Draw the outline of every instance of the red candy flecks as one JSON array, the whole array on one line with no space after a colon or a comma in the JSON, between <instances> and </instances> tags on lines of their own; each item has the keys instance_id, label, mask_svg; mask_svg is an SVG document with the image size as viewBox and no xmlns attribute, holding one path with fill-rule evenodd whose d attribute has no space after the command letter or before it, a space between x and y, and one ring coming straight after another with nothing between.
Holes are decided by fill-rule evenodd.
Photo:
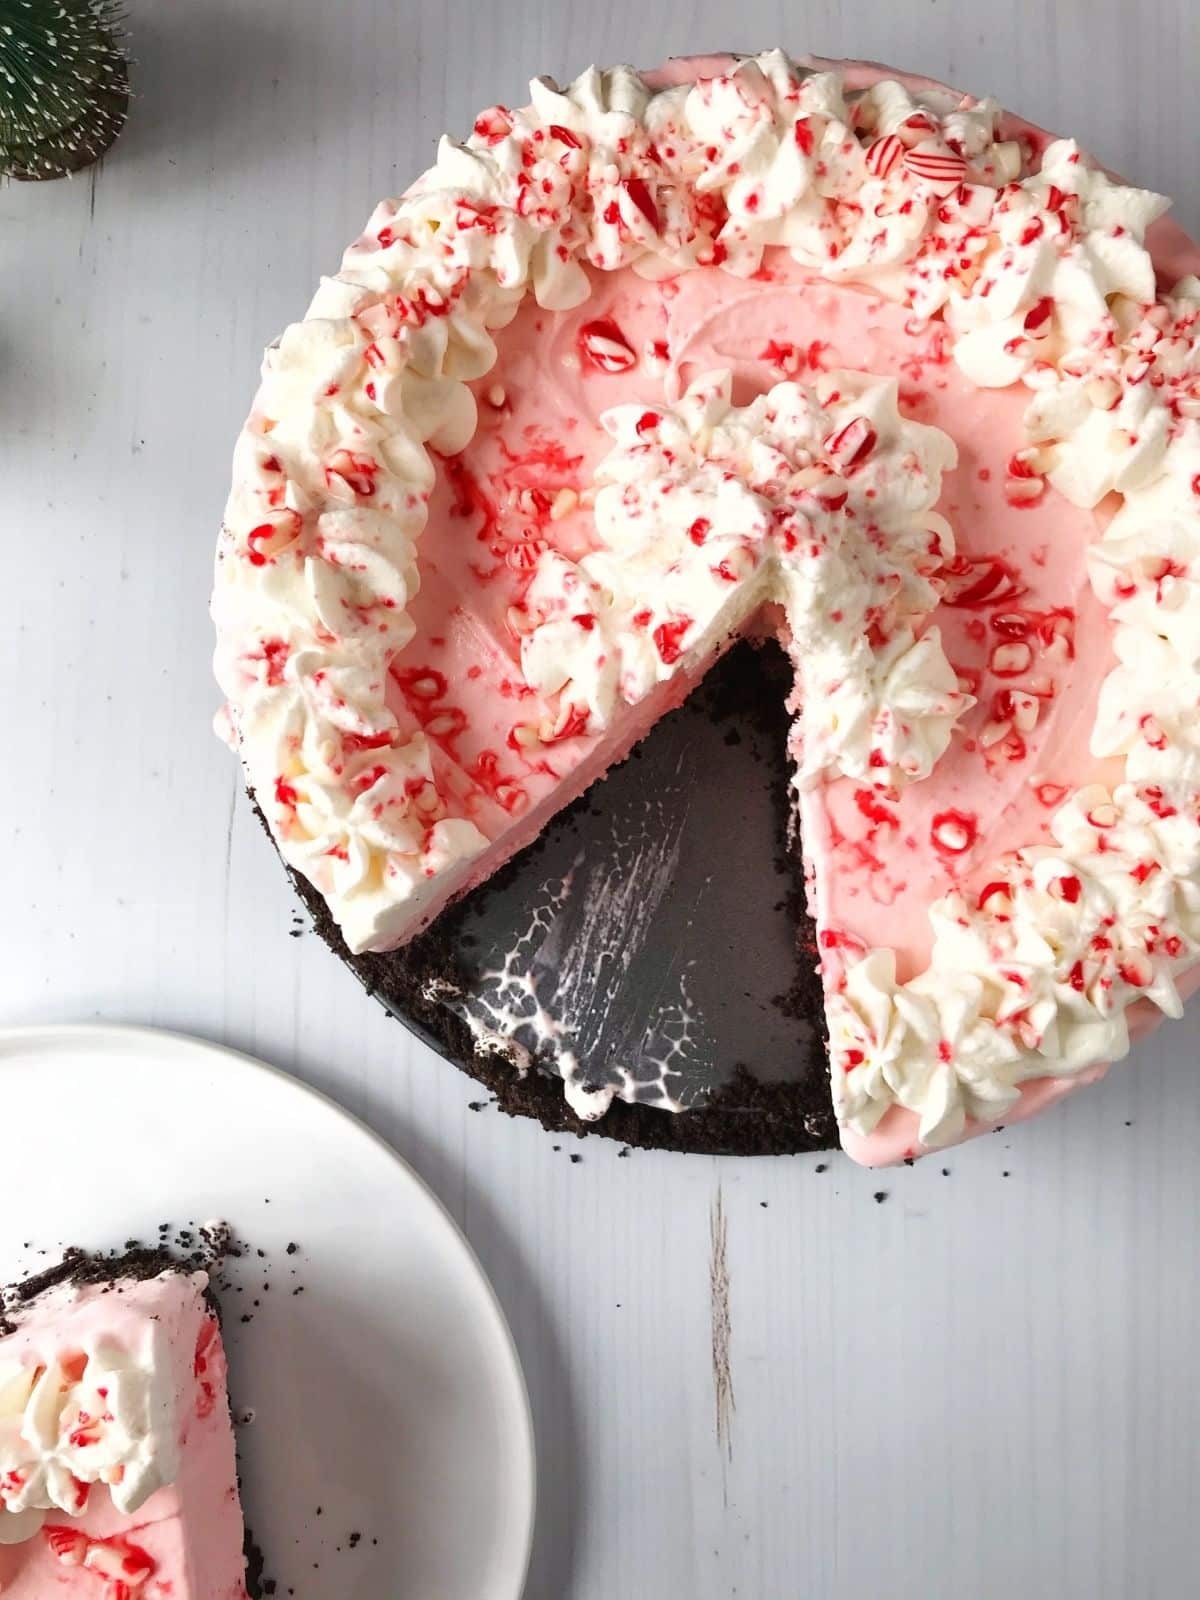
<instances>
[{"instance_id":1,"label":"red candy flecks","mask_svg":"<svg viewBox=\"0 0 1200 1600\"><path fill-rule=\"evenodd\" d=\"M56 1524L44 1526L42 1535L53 1556L64 1566L82 1568L106 1580L103 1600L131 1600L157 1571L157 1565L143 1548L121 1537L93 1538L81 1530Z\"/></svg>"},{"instance_id":2,"label":"red candy flecks","mask_svg":"<svg viewBox=\"0 0 1200 1600\"><path fill-rule=\"evenodd\" d=\"M931 821L930 836L934 847L945 856L956 857L968 851L978 839L978 824L975 815L952 808L936 814Z\"/></svg>"},{"instance_id":3,"label":"red candy flecks","mask_svg":"<svg viewBox=\"0 0 1200 1600\"><path fill-rule=\"evenodd\" d=\"M631 177L624 181L624 187L631 200L650 226L657 232L660 226L659 214L653 197L645 180L638 177Z\"/></svg>"},{"instance_id":4,"label":"red candy flecks","mask_svg":"<svg viewBox=\"0 0 1200 1600\"><path fill-rule=\"evenodd\" d=\"M610 317L588 322L581 327L579 334L579 347L582 360L597 370L610 375L628 371L636 365L637 357L621 330Z\"/></svg>"},{"instance_id":5,"label":"red candy flecks","mask_svg":"<svg viewBox=\"0 0 1200 1600\"><path fill-rule=\"evenodd\" d=\"M889 134L874 141L866 150L865 163L868 171L873 175L879 177L886 177L904 157L904 144L895 134Z\"/></svg>"},{"instance_id":6,"label":"red candy flecks","mask_svg":"<svg viewBox=\"0 0 1200 1600\"><path fill-rule=\"evenodd\" d=\"M953 608L974 609L1009 603L1023 595L1026 587L1012 564L997 556L972 557L957 555L942 568L946 586L942 603Z\"/></svg>"},{"instance_id":7,"label":"red candy flecks","mask_svg":"<svg viewBox=\"0 0 1200 1600\"><path fill-rule=\"evenodd\" d=\"M380 464L372 457L342 449L335 452L325 470L326 482L331 485L335 478L341 479L350 489L357 498L368 498L374 495L376 488L376 478L380 471Z\"/></svg>"},{"instance_id":8,"label":"red candy flecks","mask_svg":"<svg viewBox=\"0 0 1200 1600\"><path fill-rule=\"evenodd\" d=\"M194 1357L194 1373L197 1385L196 1416L204 1419L213 1412L216 1402L216 1385L210 1372L213 1350L218 1337L215 1319L210 1316L205 1318L198 1336Z\"/></svg>"},{"instance_id":9,"label":"red candy flecks","mask_svg":"<svg viewBox=\"0 0 1200 1600\"><path fill-rule=\"evenodd\" d=\"M873 451L877 442L877 431L865 417L859 416L853 418L839 430L827 436L823 442L823 447L840 473L846 473L862 463Z\"/></svg>"},{"instance_id":10,"label":"red candy flecks","mask_svg":"<svg viewBox=\"0 0 1200 1600\"><path fill-rule=\"evenodd\" d=\"M423 666L402 670L393 667L391 675L408 698L427 703L431 703L442 699L448 691L448 682L444 674L432 668Z\"/></svg>"},{"instance_id":11,"label":"red candy flecks","mask_svg":"<svg viewBox=\"0 0 1200 1600\"><path fill-rule=\"evenodd\" d=\"M683 653L683 639L692 624L692 618L682 617L663 622L653 630L652 637L660 657L665 665L673 665Z\"/></svg>"}]
</instances>

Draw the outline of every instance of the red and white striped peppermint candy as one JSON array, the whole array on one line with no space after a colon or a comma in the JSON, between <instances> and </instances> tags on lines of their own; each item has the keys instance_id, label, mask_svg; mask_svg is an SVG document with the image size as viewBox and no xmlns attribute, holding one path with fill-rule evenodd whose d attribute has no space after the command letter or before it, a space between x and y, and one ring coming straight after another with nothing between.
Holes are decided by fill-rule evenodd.
<instances>
[{"instance_id":1,"label":"red and white striped peppermint candy","mask_svg":"<svg viewBox=\"0 0 1200 1600\"><path fill-rule=\"evenodd\" d=\"M1055 308L1054 299L1050 296L1042 296L1026 314L1023 320L1023 327L1026 333L1040 337L1049 332Z\"/></svg>"},{"instance_id":2,"label":"red and white striped peppermint candy","mask_svg":"<svg viewBox=\"0 0 1200 1600\"><path fill-rule=\"evenodd\" d=\"M83 1565L87 1568L114 1582L114 1586L123 1585L130 1590L141 1587L156 1570L156 1564L140 1547L114 1539L90 1539Z\"/></svg>"},{"instance_id":3,"label":"red and white striped peppermint candy","mask_svg":"<svg viewBox=\"0 0 1200 1600\"><path fill-rule=\"evenodd\" d=\"M857 415L841 428L824 439L823 446L839 473L845 474L863 461L873 450L877 442L877 432L868 419Z\"/></svg>"},{"instance_id":4,"label":"red and white striped peppermint candy","mask_svg":"<svg viewBox=\"0 0 1200 1600\"><path fill-rule=\"evenodd\" d=\"M511 571L533 571L537 566L542 556L549 547L546 541L533 538L510 543L505 552L505 562Z\"/></svg>"},{"instance_id":5,"label":"red and white striped peppermint candy","mask_svg":"<svg viewBox=\"0 0 1200 1600\"><path fill-rule=\"evenodd\" d=\"M906 152L903 157L905 168L915 177L930 185L936 192L948 194L966 178L967 166L965 158L952 150L940 140L925 140Z\"/></svg>"},{"instance_id":6,"label":"red and white striped peppermint candy","mask_svg":"<svg viewBox=\"0 0 1200 1600\"><path fill-rule=\"evenodd\" d=\"M904 158L905 148L899 137L893 133L874 141L866 150L865 161L867 169L874 177L887 177Z\"/></svg>"},{"instance_id":7,"label":"red and white striped peppermint candy","mask_svg":"<svg viewBox=\"0 0 1200 1600\"><path fill-rule=\"evenodd\" d=\"M966 228L982 227L990 219L996 203L996 191L985 184L963 182L946 200L946 207L951 209L951 215Z\"/></svg>"},{"instance_id":8,"label":"red and white striped peppermint candy","mask_svg":"<svg viewBox=\"0 0 1200 1600\"><path fill-rule=\"evenodd\" d=\"M47 1525L42 1530L43 1537L52 1554L64 1565L77 1567L83 1565L89 1546L89 1536L81 1530L60 1525Z\"/></svg>"},{"instance_id":9,"label":"red and white striped peppermint candy","mask_svg":"<svg viewBox=\"0 0 1200 1600\"><path fill-rule=\"evenodd\" d=\"M512 117L505 107L496 105L480 113L474 124L474 133L489 145L498 143L510 134L513 128Z\"/></svg>"},{"instance_id":10,"label":"red and white striped peppermint candy","mask_svg":"<svg viewBox=\"0 0 1200 1600\"><path fill-rule=\"evenodd\" d=\"M618 327L611 319L606 318L587 323L581 328L579 336L580 350L585 359L601 371L611 375L629 370L637 364L637 357Z\"/></svg>"}]
</instances>

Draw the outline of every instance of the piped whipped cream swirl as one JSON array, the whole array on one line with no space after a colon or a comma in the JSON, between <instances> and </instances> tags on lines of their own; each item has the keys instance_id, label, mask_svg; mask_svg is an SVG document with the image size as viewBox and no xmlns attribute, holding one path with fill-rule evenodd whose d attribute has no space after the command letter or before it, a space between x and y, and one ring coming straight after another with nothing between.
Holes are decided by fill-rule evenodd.
<instances>
[{"instance_id":1,"label":"piped whipped cream swirl","mask_svg":"<svg viewBox=\"0 0 1200 1600\"><path fill-rule=\"evenodd\" d=\"M434 475L427 449L460 450L475 426L469 382L493 364L493 337L528 291L547 309L571 308L587 295L585 264L662 276L706 265L748 276L775 245L826 279L867 285L948 326L957 363L979 385L1026 384L1031 393L1017 475L1037 494L1046 480L1082 506L1115 491L1125 502L1094 554L1097 589L1113 605L1119 663L1103 694L1095 748L1125 755L1128 781L1106 799L1074 797L1055 822L1055 866L1033 851L996 867L1005 892L941 903L931 972L899 987L882 949L828 982L834 1088L840 1118L865 1133L895 1104L917 1112L924 1143L955 1138L968 1117L1001 1115L1027 1078L1072 1074L1125 1049L1124 1008L1141 997L1172 1007L1168 976L1194 959L1197 813L1192 553L1200 515L1196 285L1159 300L1143 233L1165 201L1111 180L1066 140L1051 145L1039 163L1007 136L996 105L884 81L849 95L837 73L805 70L774 51L708 79L652 92L631 69L590 70L565 89L537 79L527 108L484 111L466 143L442 140L436 165L399 201L384 203L299 323L266 356L262 386L238 448L214 591L218 677L230 701L224 721L285 858L323 891L355 950L401 939L442 873L458 869L488 842L440 784L420 739L403 735L386 703L387 670L412 635L406 607L419 579L418 545ZM805 730L816 773L834 764ZM1117 893L1114 862L1131 881Z\"/></svg>"},{"instance_id":2,"label":"piped whipped cream swirl","mask_svg":"<svg viewBox=\"0 0 1200 1600\"><path fill-rule=\"evenodd\" d=\"M823 375L815 388L783 382L742 408L732 406L730 374L721 371L698 379L676 406L616 407L602 419L616 446L598 467L595 523L600 545L577 564L551 552L542 559L525 603L531 627L521 644L526 680L603 729L619 701L630 705L734 636L747 615L772 601L783 608L798 676L800 710L795 742L797 784L810 788L831 772L886 786L927 776L948 744L955 719L974 702L961 692L936 628L918 632L940 597L938 573L955 552L950 527L933 509L957 452L947 434L899 416L896 382L842 371Z\"/></svg>"},{"instance_id":3,"label":"piped whipped cream swirl","mask_svg":"<svg viewBox=\"0 0 1200 1600\"><path fill-rule=\"evenodd\" d=\"M159 1330L151 1328L137 1351L103 1338L87 1349L65 1354L37 1367L24 1363L0 1364L0 1544L21 1542L36 1532L48 1510L78 1516L87 1508L92 1487L105 1484L116 1509L126 1515L136 1512L155 1491L174 1480L178 1472L178 1433L171 1367Z\"/></svg>"}]
</instances>

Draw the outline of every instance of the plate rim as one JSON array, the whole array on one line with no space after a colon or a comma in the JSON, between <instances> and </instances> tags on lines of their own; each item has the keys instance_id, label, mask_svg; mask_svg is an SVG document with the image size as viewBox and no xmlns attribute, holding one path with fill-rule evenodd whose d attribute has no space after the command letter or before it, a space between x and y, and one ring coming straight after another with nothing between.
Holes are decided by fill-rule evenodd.
<instances>
[{"instance_id":1,"label":"plate rim","mask_svg":"<svg viewBox=\"0 0 1200 1600\"><path fill-rule=\"evenodd\" d=\"M371 1141L405 1173L427 1199L463 1253L491 1311L520 1403L520 1478L526 1503L520 1547L522 1554L512 1600L522 1600L532 1560L538 1501L537 1444L527 1381L512 1329L495 1289L468 1237L436 1191L378 1131L323 1091L261 1057L197 1035L148 1025L88 1021L0 1026L0 1071L10 1048L25 1043L36 1046L70 1042L97 1045L125 1042L142 1051L165 1041L167 1048L223 1059L225 1065L250 1069L281 1081L285 1087L309 1097Z\"/></svg>"}]
</instances>

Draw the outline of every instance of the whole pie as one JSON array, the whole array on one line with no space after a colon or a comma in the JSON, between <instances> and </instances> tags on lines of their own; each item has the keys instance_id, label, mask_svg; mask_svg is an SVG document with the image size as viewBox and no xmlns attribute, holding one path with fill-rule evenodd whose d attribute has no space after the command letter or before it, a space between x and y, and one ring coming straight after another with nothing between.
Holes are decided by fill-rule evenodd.
<instances>
[{"instance_id":1,"label":"whole pie","mask_svg":"<svg viewBox=\"0 0 1200 1600\"><path fill-rule=\"evenodd\" d=\"M527 108L490 107L399 200L382 203L307 312L266 354L262 384L238 444L213 596L225 727L284 861L321 896L351 954L401 948L525 847L687 698L736 641L773 641L785 654L793 843L808 889L796 934L816 933L833 1107L844 1147L868 1163L903 1158L1034 1112L1103 1073L1147 1016L1176 1015L1200 943L1200 370L1200 252L1162 215L1168 202L1105 173L1079 147L941 85L865 65L773 53L677 62L657 74L591 69L566 88L535 79ZM595 1119L616 1099L648 1099L635 1075L602 1074L533 994L531 1016L577 1112ZM474 1028L481 1049L504 1045L498 1009Z\"/></svg>"}]
</instances>

